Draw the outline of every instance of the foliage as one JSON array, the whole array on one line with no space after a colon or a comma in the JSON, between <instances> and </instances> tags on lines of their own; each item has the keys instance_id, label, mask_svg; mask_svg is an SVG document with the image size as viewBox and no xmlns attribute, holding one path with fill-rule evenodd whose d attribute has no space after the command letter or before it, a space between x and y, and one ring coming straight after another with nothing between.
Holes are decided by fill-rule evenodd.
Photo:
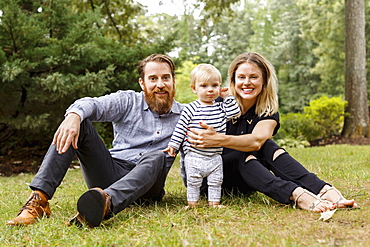
<instances>
[{"instance_id":1,"label":"foliage","mask_svg":"<svg viewBox=\"0 0 370 247\"><path fill-rule=\"evenodd\" d=\"M166 53L172 49L172 37L153 36L150 42L145 43L143 38L132 40L133 33L117 38L112 38L112 32L105 29L104 22L104 10L98 6L92 10L88 9L82 11L78 6L74 8L69 5L74 2L69 0L34 2L18 0L5 0L0 2L1 15L0 20L0 102L2 106L0 113L0 140L3 145L0 152L4 152L11 146L7 145L16 142L20 145L34 145L49 142L53 132L62 119L65 110L75 99L87 96L93 97L121 89L130 89L139 90L137 79L136 66L141 59L152 53ZM145 31L135 30L139 34L145 36Z\"/></svg>"},{"instance_id":2,"label":"foliage","mask_svg":"<svg viewBox=\"0 0 370 247\"><path fill-rule=\"evenodd\" d=\"M183 15L175 16L164 14L148 15L141 4L133 0L100 0L88 1L66 0L55 1L3 0L0 4L0 108L0 140L2 144L0 154L12 146L21 145L35 145L48 140L63 117L64 109L76 99L85 96L96 96L122 89L140 90L137 82L136 65L141 59L151 53L164 53L173 57L178 67L178 90L176 98L181 102L190 102L194 97L187 87L187 63L211 63L220 70L226 83L228 65L239 54L248 51L259 52L271 61L277 72L279 79L279 101L281 114L302 112L309 102L323 95L330 97L344 95L344 1L294 0L256 0L252 1L242 0L216 0L182 1L186 8ZM370 29L369 1L366 1L366 35ZM104 134L104 140L111 140L108 135ZM102 132L107 133L108 127L103 127ZM366 62L370 67L370 55ZM366 77L370 78L369 70ZM366 42L368 49L370 42Z\"/></svg>"},{"instance_id":3,"label":"foliage","mask_svg":"<svg viewBox=\"0 0 370 247\"><path fill-rule=\"evenodd\" d=\"M309 105L304 108L304 113L308 119L310 119L316 125L320 127L322 135L322 137L326 138L335 135L340 134L342 127L343 129L344 115L344 110L347 103L340 97L335 97L329 98L325 95L320 98L316 100L311 101Z\"/></svg>"},{"instance_id":4,"label":"foliage","mask_svg":"<svg viewBox=\"0 0 370 247\"><path fill-rule=\"evenodd\" d=\"M313 67L311 72L320 76L322 82L320 84L318 90L325 93L330 96L337 96L344 93L344 60L345 56L344 43L344 1L336 0L332 1L310 0L300 0L296 2L301 9L302 17L301 23L302 27L302 35L305 41L310 40L314 41L317 45L312 51L315 56L319 59Z\"/></svg>"},{"instance_id":5,"label":"foliage","mask_svg":"<svg viewBox=\"0 0 370 247\"><path fill-rule=\"evenodd\" d=\"M323 136L321 128L312 121L312 119L308 118L306 115L299 112L300 113L295 113L281 114L281 119L280 121L281 125L280 129L278 133L274 138L278 140L285 140L278 142L285 145L285 146L289 146L296 147L296 144L288 144L286 143L300 142L304 143L307 141L311 141Z\"/></svg>"},{"instance_id":6,"label":"foliage","mask_svg":"<svg viewBox=\"0 0 370 247\"><path fill-rule=\"evenodd\" d=\"M269 32L265 31L261 32L271 36L269 46L264 48L264 53L273 64L277 72L279 80L279 103L280 107L279 111L282 113L295 112L301 111L315 96L319 91L320 80L319 76L311 73L311 69L316 63L318 59L312 54L312 50L316 45L314 41L302 38L302 29L300 20L304 16L295 0L287 0L282 3L281 1L271 0L266 8L266 15L271 17L265 21L270 25L263 25L269 27Z\"/></svg>"},{"instance_id":7,"label":"foliage","mask_svg":"<svg viewBox=\"0 0 370 247\"><path fill-rule=\"evenodd\" d=\"M280 147L285 149L292 148L302 148L309 147L310 145L310 143L306 140L302 140L287 138L283 138L285 139L277 139L276 142L279 146Z\"/></svg>"},{"instance_id":8,"label":"foliage","mask_svg":"<svg viewBox=\"0 0 370 247\"><path fill-rule=\"evenodd\" d=\"M339 134L343 126L344 120L344 111L346 102L339 97L328 98L327 96L323 96L318 99L311 101L309 105L305 107L303 113L290 113L281 115L281 127L278 133L275 137L280 144L293 147L306 143L306 141L312 141L319 138L327 138Z\"/></svg>"},{"instance_id":9,"label":"foliage","mask_svg":"<svg viewBox=\"0 0 370 247\"><path fill-rule=\"evenodd\" d=\"M176 80L176 100L182 103L189 103L197 99L197 95L193 92L190 86L190 74L191 72L196 66L197 65L190 61L185 61L182 65L177 71Z\"/></svg>"}]
</instances>

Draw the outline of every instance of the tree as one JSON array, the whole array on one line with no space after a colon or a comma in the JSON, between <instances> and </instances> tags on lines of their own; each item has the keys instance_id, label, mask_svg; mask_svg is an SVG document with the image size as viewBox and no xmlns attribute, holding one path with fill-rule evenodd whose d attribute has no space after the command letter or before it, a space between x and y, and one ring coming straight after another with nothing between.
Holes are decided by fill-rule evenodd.
<instances>
[{"instance_id":1,"label":"tree","mask_svg":"<svg viewBox=\"0 0 370 247\"><path fill-rule=\"evenodd\" d=\"M344 6L341 0L324 1L320 0L298 0L297 3L301 9L301 20L300 20L302 36L304 42L314 42L311 49L311 53L315 55L316 60L311 69L311 74L320 76L320 80L316 80L317 86L317 92L323 94L330 96L335 96L342 95L344 91L344 61L345 57L344 44Z\"/></svg>"},{"instance_id":2,"label":"tree","mask_svg":"<svg viewBox=\"0 0 370 247\"><path fill-rule=\"evenodd\" d=\"M176 100L182 103L189 103L197 99L197 95L193 92L190 86L190 75L191 71L198 65L190 61L184 61L179 69L178 67L176 78Z\"/></svg>"},{"instance_id":3,"label":"tree","mask_svg":"<svg viewBox=\"0 0 370 247\"><path fill-rule=\"evenodd\" d=\"M303 17L302 12L297 4L297 0L269 0L264 8L260 7L257 15L253 22L255 22L258 29L254 28L255 36L260 36L258 40L262 40L263 45L252 43L252 47L260 47L262 53L271 61L275 68L279 79L279 111L282 113L301 111L309 102L317 97L320 78L316 75L311 73L311 68L316 64L318 59L312 52L313 47L315 47L315 42L310 39L303 39L301 21Z\"/></svg>"},{"instance_id":4,"label":"tree","mask_svg":"<svg viewBox=\"0 0 370 247\"><path fill-rule=\"evenodd\" d=\"M344 127L342 134L345 137L353 138L363 136L369 136L369 113L367 99L368 101L366 73L366 54L365 31L365 0L345 0L345 9L346 49L346 54L345 65L346 69L345 74L345 99L349 102L345 112L350 115L345 117Z\"/></svg>"},{"instance_id":5,"label":"tree","mask_svg":"<svg viewBox=\"0 0 370 247\"><path fill-rule=\"evenodd\" d=\"M73 0L49 0L41 1L19 0L1 0L0 5L0 118L0 153L4 153L13 146L48 145L50 138L63 117L66 107L78 98L88 96L93 97L121 89L140 90L137 80L136 68L139 61L144 57L152 53L166 53L173 50L172 37L154 36L149 40L143 38L146 33L138 28L135 34L131 30L129 35L118 36L112 23L105 30L105 13L100 6L82 11L72 6ZM134 43L131 39L134 35L141 36Z\"/></svg>"}]
</instances>

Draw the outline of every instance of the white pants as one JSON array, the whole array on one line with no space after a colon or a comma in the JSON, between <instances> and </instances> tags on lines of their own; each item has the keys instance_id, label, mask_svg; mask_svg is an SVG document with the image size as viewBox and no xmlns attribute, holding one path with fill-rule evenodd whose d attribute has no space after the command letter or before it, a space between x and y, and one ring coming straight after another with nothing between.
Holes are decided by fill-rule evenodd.
<instances>
[{"instance_id":1,"label":"white pants","mask_svg":"<svg viewBox=\"0 0 370 247\"><path fill-rule=\"evenodd\" d=\"M221 196L221 188L223 177L223 171L222 158L220 154L215 154L211 156L203 155L198 153L192 152L188 152L185 156L184 162L185 166L187 181L187 201L199 201L200 187L204 178L207 177L208 185L208 200L214 202L220 202Z\"/></svg>"}]
</instances>

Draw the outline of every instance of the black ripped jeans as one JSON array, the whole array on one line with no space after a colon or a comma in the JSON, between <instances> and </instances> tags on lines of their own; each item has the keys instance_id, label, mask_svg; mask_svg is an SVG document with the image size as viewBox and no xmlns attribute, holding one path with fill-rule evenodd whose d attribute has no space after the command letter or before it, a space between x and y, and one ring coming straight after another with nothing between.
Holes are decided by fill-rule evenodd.
<instances>
[{"instance_id":1,"label":"black ripped jeans","mask_svg":"<svg viewBox=\"0 0 370 247\"><path fill-rule=\"evenodd\" d=\"M327 183L319 179L315 174L311 173L286 152L282 153L273 161L273 156L276 150L281 149L273 140L268 140L259 151L248 153L241 152L229 149L225 149L223 155L223 163L224 175L223 186L224 192L231 193L238 191L245 194L249 194L254 191L258 191L281 203L290 204L291 202L290 198L294 189L300 186L316 194L324 187ZM245 162L246 157L252 154L257 159L251 159Z\"/></svg>"}]
</instances>

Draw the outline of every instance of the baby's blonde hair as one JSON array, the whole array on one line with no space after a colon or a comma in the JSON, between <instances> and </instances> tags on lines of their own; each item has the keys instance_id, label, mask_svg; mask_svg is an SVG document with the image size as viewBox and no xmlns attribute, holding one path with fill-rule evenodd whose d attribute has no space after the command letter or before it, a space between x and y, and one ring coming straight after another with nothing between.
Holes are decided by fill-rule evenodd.
<instances>
[{"instance_id":1,"label":"baby's blonde hair","mask_svg":"<svg viewBox=\"0 0 370 247\"><path fill-rule=\"evenodd\" d=\"M220 72L217 68L210 64L199 64L193 69L190 75L190 86L191 88L195 88L196 83L199 82L203 82L208 81L211 77L216 75L221 86L222 81L222 77Z\"/></svg>"}]
</instances>

